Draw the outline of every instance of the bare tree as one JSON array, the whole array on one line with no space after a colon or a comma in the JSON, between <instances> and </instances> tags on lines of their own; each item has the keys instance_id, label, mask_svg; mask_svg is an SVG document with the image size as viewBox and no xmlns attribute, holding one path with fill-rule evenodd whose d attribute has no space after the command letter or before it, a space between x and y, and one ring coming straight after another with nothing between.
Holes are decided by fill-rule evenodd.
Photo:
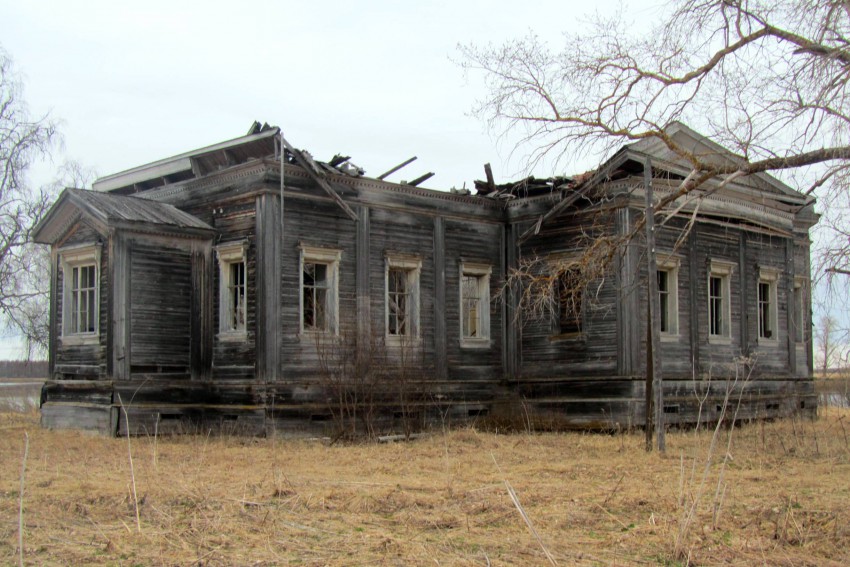
<instances>
[{"instance_id":1,"label":"bare tree","mask_svg":"<svg viewBox=\"0 0 850 567\"><path fill-rule=\"evenodd\" d=\"M816 364L825 375L829 370L837 368L846 361L847 347L841 340L846 336L839 327L839 323L834 317L827 315L823 315L819 319L814 331Z\"/></svg>"},{"instance_id":2,"label":"bare tree","mask_svg":"<svg viewBox=\"0 0 850 567\"><path fill-rule=\"evenodd\" d=\"M22 84L15 72L10 57L0 48L0 320L8 333L25 338L30 356L44 349L47 342L47 332L49 255L44 248L30 242L30 233L46 213L61 184L57 181L40 189L29 186L27 175L33 163L48 156L58 141L56 122L47 115L32 118L22 97ZM68 179L73 183L85 181L92 174L73 162L60 168L59 178Z\"/></svg>"},{"instance_id":3,"label":"bare tree","mask_svg":"<svg viewBox=\"0 0 850 567\"><path fill-rule=\"evenodd\" d=\"M523 146L530 147L529 163L589 154L600 156L625 143L651 138L660 139L668 149L693 168L675 191L661 199L658 210L714 178L728 181L761 172L805 169L810 181L805 191L826 198L846 191L850 151L850 101L847 84L850 73L850 3L833 0L680 0L671 2L664 16L646 33L636 35L624 14L595 19L578 33L566 35L562 49L554 50L533 35L495 47L461 46L464 67L482 72L489 92L475 110L499 133L520 132ZM681 145L664 131L672 121L686 122L739 155L738 159L721 159ZM835 266L850 266L850 256L833 254Z\"/></svg>"}]
</instances>

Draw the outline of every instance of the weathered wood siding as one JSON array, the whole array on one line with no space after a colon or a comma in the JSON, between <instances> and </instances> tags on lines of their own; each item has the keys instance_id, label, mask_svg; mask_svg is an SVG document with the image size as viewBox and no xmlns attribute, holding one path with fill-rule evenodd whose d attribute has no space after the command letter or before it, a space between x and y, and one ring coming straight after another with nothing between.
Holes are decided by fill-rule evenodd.
<instances>
[{"instance_id":1,"label":"weathered wood siding","mask_svg":"<svg viewBox=\"0 0 850 567\"><path fill-rule=\"evenodd\" d=\"M604 279L590 282L584 295L582 332L579 336L562 338L553 330L554 324L550 318L525 320L522 330L521 354L522 358L521 373L523 378L548 376L553 378L610 377L617 375L618 354L617 327L617 309L618 293L616 267L611 266L609 273ZM609 211L601 214L580 212L568 213L543 228L540 233L523 244L521 254L525 257L555 258L581 255L580 247L587 243L588 238L616 233L616 215Z\"/></svg>"},{"instance_id":2,"label":"weathered wood siding","mask_svg":"<svg viewBox=\"0 0 850 567\"><path fill-rule=\"evenodd\" d=\"M322 369L342 358L356 356L357 330L356 270L356 223L346 216L336 204L326 201L291 198L284 201L284 232L281 266L281 362L284 382L299 384L301 388L300 395L309 397L319 392L321 382L328 377ZM301 331L301 245L340 252L338 280L338 307L339 335L334 337L326 334ZM325 402L320 394L315 398Z\"/></svg>"},{"instance_id":3,"label":"weathered wood siding","mask_svg":"<svg viewBox=\"0 0 850 567\"><path fill-rule=\"evenodd\" d=\"M137 242L131 246L130 311L130 331L131 375L140 374L146 375L166 374L173 378L186 378L190 377L191 307L191 255L190 251L153 244Z\"/></svg>"},{"instance_id":4,"label":"weathered wood siding","mask_svg":"<svg viewBox=\"0 0 850 567\"><path fill-rule=\"evenodd\" d=\"M107 352L108 299L110 283L108 275L109 256L106 247L102 247L99 270L100 279L99 288L99 315L97 344L63 344L62 336L64 323L63 318L64 277L61 259L57 256L55 264L57 304L54 332L57 338L54 366L54 375L63 379L103 379L107 377L107 366L106 362ZM103 236L81 221L76 227L71 230L68 237L61 243L60 247L97 244L104 240Z\"/></svg>"},{"instance_id":5,"label":"weathered wood siding","mask_svg":"<svg viewBox=\"0 0 850 567\"><path fill-rule=\"evenodd\" d=\"M748 287L748 300L744 311L748 326L747 335L749 342L746 352L751 356L755 364L753 373L754 377L767 376L780 376L789 377L793 375L789 353L789 332L793 332L791 328L791 307L793 298L789 291L789 284L793 284L794 257L788 257L786 245L789 239L756 234L747 234L743 270L746 276L744 284ZM777 319L776 324L777 338L766 340L759 337L758 322L758 285L761 269L774 269L778 274L778 280L775 284L777 301L776 309Z\"/></svg>"},{"instance_id":6,"label":"weathered wood siding","mask_svg":"<svg viewBox=\"0 0 850 567\"><path fill-rule=\"evenodd\" d=\"M211 277L213 304L212 322L214 339L212 376L214 380L229 379L252 379L256 377L257 305L256 285L257 279L256 219L256 207L253 199L223 202L214 201L205 203L205 207L211 208L216 211L208 221L219 233L216 244L220 244L243 241L247 243L246 252L246 338L242 340L233 340L223 339L219 332L221 317L220 293L221 285L221 273L219 260L214 252L212 256Z\"/></svg>"},{"instance_id":7,"label":"weathered wood siding","mask_svg":"<svg viewBox=\"0 0 850 567\"><path fill-rule=\"evenodd\" d=\"M491 399L494 395L495 385L505 374L502 366L503 332L502 309L500 292L504 281L504 266L502 229L500 225L448 219L445 223L445 305L444 314L449 386L462 391L465 398L478 401ZM490 267L489 288L489 342L487 346L463 346L461 339L461 270L463 262Z\"/></svg>"},{"instance_id":8,"label":"weathered wood siding","mask_svg":"<svg viewBox=\"0 0 850 567\"><path fill-rule=\"evenodd\" d=\"M436 291L435 270L433 255L434 221L432 217L412 212L372 208L370 220L370 293L373 336L377 337L379 343L386 341L386 266L387 258L404 256L417 258L422 263L419 278L419 325L417 338L403 347L386 347L388 357L401 363L414 363L418 366L432 366L435 354L435 334L434 301Z\"/></svg>"}]
</instances>

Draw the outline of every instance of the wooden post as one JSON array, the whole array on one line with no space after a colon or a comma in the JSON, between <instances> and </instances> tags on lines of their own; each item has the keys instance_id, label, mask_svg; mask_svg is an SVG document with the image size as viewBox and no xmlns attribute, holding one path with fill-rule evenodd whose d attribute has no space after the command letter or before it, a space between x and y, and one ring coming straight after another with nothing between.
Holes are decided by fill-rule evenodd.
<instances>
[{"instance_id":1,"label":"wooden post","mask_svg":"<svg viewBox=\"0 0 850 567\"><path fill-rule=\"evenodd\" d=\"M445 253L445 220L440 216L434 218L434 234L433 238L434 252L435 295L434 299L435 333L435 369L436 379L445 380L448 374L446 328L445 308L446 302Z\"/></svg>"},{"instance_id":2,"label":"wooden post","mask_svg":"<svg viewBox=\"0 0 850 567\"><path fill-rule=\"evenodd\" d=\"M647 159L644 165L644 179L646 219L647 284L648 302L647 351L647 384L651 380L654 420L658 450L663 453L666 449L663 406L663 387L660 348L660 300L658 292L655 230L654 217L655 211L652 184L652 170L651 161Z\"/></svg>"},{"instance_id":3,"label":"wooden post","mask_svg":"<svg viewBox=\"0 0 850 567\"><path fill-rule=\"evenodd\" d=\"M258 380L262 382L273 382L277 380L280 369L280 337L279 332L281 316L281 246L278 231L281 225L279 195L272 193L263 193L256 198L256 290L257 360L256 367Z\"/></svg>"},{"instance_id":4,"label":"wooden post","mask_svg":"<svg viewBox=\"0 0 850 567\"><path fill-rule=\"evenodd\" d=\"M357 344L358 362L363 369L368 362L368 357L373 345L373 324L371 316L370 275L370 209L366 206L361 206L358 211L359 221L357 225L356 240L356 262L357 332Z\"/></svg>"}]
</instances>

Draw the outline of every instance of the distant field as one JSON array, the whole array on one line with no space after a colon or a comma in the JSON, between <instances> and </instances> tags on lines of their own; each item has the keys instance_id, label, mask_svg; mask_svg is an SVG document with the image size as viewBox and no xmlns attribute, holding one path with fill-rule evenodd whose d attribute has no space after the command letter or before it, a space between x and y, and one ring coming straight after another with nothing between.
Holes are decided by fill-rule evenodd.
<instances>
[{"instance_id":1,"label":"distant field","mask_svg":"<svg viewBox=\"0 0 850 567\"><path fill-rule=\"evenodd\" d=\"M850 565L850 410L828 408L818 420L788 420L750 424L732 431L732 444L727 446L727 430L721 430L706 468L712 432L670 432L666 456L643 451L643 434L494 434L465 429L402 443L327 446L325 442L205 436L124 439L104 438L76 432L40 430L36 413L0 413L0 564L17 564L20 475L25 431L30 435L24 494L24 564L175 565L548 565L544 547L558 565L714 565ZM541 540L533 535L511 497L509 486Z\"/></svg>"},{"instance_id":2,"label":"distant field","mask_svg":"<svg viewBox=\"0 0 850 567\"><path fill-rule=\"evenodd\" d=\"M30 411L34 408L37 408L39 404L41 388L44 382L44 378L0 378L0 411Z\"/></svg>"}]
</instances>

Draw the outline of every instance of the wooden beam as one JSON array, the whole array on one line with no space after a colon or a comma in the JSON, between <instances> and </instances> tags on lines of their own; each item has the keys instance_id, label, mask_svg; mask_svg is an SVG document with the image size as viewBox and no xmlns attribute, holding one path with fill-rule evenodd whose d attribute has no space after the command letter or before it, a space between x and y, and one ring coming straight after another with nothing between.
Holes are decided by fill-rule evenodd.
<instances>
[{"instance_id":1,"label":"wooden beam","mask_svg":"<svg viewBox=\"0 0 850 567\"><path fill-rule=\"evenodd\" d=\"M445 222L443 218L439 216L434 219L433 237L434 267L435 288L434 299L435 350L434 355L435 372L437 380L446 380L448 373L446 314L445 316L446 298L446 271Z\"/></svg>"},{"instance_id":2,"label":"wooden beam","mask_svg":"<svg viewBox=\"0 0 850 567\"><path fill-rule=\"evenodd\" d=\"M342 164L346 162L350 159L350 156L344 156L337 154L327 163L332 167L337 167Z\"/></svg>"},{"instance_id":3,"label":"wooden beam","mask_svg":"<svg viewBox=\"0 0 850 567\"><path fill-rule=\"evenodd\" d=\"M429 179L436 174L433 172L429 172L413 180L408 182L407 185L414 186L414 187Z\"/></svg>"},{"instance_id":4,"label":"wooden beam","mask_svg":"<svg viewBox=\"0 0 850 567\"><path fill-rule=\"evenodd\" d=\"M666 449L664 414L663 379L661 362L660 299L658 292L655 229L655 206L653 194L651 161L648 157L644 164L644 176L646 227L647 267L648 320L647 337L647 388L651 383L654 415L654 426L656 431L657 445L659 452L664 453ZM647 435L647 441L651 442L651 438ZM647 414L647 425L650 420Z\"/></svg>"},{"instance_id":5,"label":"wooden beam","mask_svg":"<svg viewBox=\"0 0 850 567\"><path fill-rule=\"evenodd\" d=\"M359 219L356 213L342 199L324 178L325 173L321 171L308 153L296 149L292 146L281 135L281 141L284 147L293 157L296 163L302 167L307 172L309 177L321 187L343 210L352 220L358 221Z\"/></svg>"},{"instance_id":6,"label":"wooden beam","mask_svg":"<svg viewBox=\"0 0 850 567\"><path fill-rule=\"evenodd\" d=\"M563 210L575 202L586 193L591 184L586 184L575 191L562 200L557 203L546 213L540 216L537 222L523 233L519 238L519 244L521 244L531 237L538 234L544 223L558 214Z\"/></svg>"},{"instance_id":7,"label":"wooden beam","mask_svg":"<svg viewBox=\"0 0 850 567\"><path fill-rule=\"evenodd\" d=\"M385 172L377 177L378 180L382 180L391 174L399 170L408 165L414 161L417 160L417 156L414 156Z\"/></svg>"},{"instance_id":8,"label":"wooden beam","mask_svg":"<svg viewBox=\"0 0 850 567\"><path fill-rule=\"evenodd\" d=\"M484 168L488 187L491 192L495 191L495 186L494 177L492 172L491 163L485 163Z\"/></svg>"}]
</instances>

